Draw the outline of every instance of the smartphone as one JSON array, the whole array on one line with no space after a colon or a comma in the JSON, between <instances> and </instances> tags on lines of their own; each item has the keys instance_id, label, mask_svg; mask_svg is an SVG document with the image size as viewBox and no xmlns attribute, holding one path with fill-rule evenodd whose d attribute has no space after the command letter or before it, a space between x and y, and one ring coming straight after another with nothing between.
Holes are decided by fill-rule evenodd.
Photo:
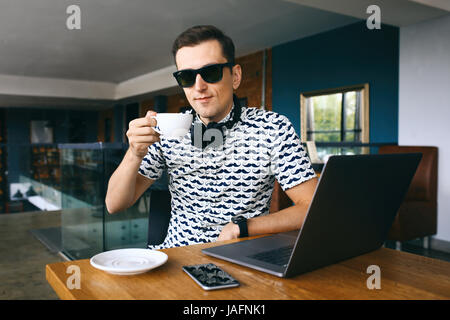
<instances>
[{"instance_id":1,"label":"smartphone","mask_svg":"<svg viewBox=\"0 0 450 320\"><path fill-rule=\"evenodd\" d=\"M238 281L219 267L211 263L203 264L187 266L183 266L182 269L199 285L205 290L211 290L227 288L236 287L240 285Z\"/></svg>"}]
</instances>

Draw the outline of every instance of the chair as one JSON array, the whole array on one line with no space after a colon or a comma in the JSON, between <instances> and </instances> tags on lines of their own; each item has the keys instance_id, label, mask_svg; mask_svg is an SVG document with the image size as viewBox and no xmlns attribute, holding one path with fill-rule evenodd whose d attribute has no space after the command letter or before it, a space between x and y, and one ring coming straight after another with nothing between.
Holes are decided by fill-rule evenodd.
<instances>
[{"instance_id":1,"label":"chair","mask_svg":"<svg viewBox=\"0 0 450 320\"><path fill-rule=\"evenodd\" d=\"M276 212L289 207L292 206L292 201L282 189L277 180L275 180L274 189L273 188L272 198L270 206L269 213L271 213Z\"/></svg>"},{"instance_id":2,"label":"chair","mask_svg":"<svg viewBox=\"0 0 450 320\"><path fill-rule=\"evenodd\" d=\"M437 182L438 160L438 148L429 146L393 146L383 146L379 148L379 154L396 153L409 153L418 152L423 154L422 159L412 180L408 191L404 201L400 207L388 236L389 240L397 241L397 249L401 249L401 242L412 240L418 238L423 238L424 248L429 248L429 236L437 234Z\"/></svg>"},{"instance_id":3,"label":"chair","mask_svg":"<svg viewBox=\"0 0 450 320\"><path fill-rule=\"evenodd\" d=\"M166 237L171 215L171 196L169 190L151 190L150 193L149 220L148 229L148 245L157 245L162 244Z\"/></svg>"}]
</instances>

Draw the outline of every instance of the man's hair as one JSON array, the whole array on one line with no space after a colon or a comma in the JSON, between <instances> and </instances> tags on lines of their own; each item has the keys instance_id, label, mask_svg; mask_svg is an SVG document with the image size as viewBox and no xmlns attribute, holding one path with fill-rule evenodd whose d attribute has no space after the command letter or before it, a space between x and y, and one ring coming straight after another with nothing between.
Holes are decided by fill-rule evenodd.
<instances>
[{"instance_id":1,"label":"man's hair","mask_svg":"<svg viewBox=\"0 0 450 320\"><path fill-rule=\"evenodd\" d=\"M222 48L222 53L225 58L229 62L234 64L235 60L235 48L232 40L227 36L220 30L214 26L210 25L198 25L200 26L195 26L188 29L179 35L174 42L172 49L172 53L175 60L176 52L183 47L190 46L194 46L206 41L213 40L217 40L220 44Z\"/></svg>"}]
</instances>

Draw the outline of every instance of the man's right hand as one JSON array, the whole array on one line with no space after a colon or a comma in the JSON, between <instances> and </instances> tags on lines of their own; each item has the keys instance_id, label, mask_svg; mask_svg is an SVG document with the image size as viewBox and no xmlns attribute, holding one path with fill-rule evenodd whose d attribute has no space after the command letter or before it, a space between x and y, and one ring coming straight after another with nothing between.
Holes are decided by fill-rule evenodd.
<instances>
[{"instance_id":1,"label":"man's right hand","mask_svg":"<svg viewBox=\"0 0 450 320\"><path fill-rule=\"evenodd\" d=\"M148 111L145 117L132 120L129 124L129 128L126 134L128 138L130 149L133 155L141 159L146 155L148 151L148 147L154 143L159 141L159 134L151 127L155 127L157 124L157 120L151 117L156 115L156 112L152 111Z\"/></svg>"}]
</instances>

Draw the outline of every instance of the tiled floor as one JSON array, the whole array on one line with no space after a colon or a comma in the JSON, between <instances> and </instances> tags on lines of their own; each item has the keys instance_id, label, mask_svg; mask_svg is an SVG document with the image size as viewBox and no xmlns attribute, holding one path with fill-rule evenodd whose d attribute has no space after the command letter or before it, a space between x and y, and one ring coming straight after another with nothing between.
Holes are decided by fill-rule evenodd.
<instances>
[{"instance_id":1,"label":"tiled floor","mask_svg":"<svg viewBox=\"0 0 450 320\"><path fill-rule=\"evenodd\" d=\"M30 212L14 214L0 214L0 299L59 299L45 279L45 265L49 263L64 261L62 257L57 254L59 244L44 245L41 241L47 238L53 240L58 239L58 233L53 231L61 224L60 212ZM421 247L420 241L412 241L401 246L404 251L450 262L450 253L433 250L427 250ZM387 242L385 246L389 248L395 248L395 242Z\"/></svg>"},{"instance_id":2,"label":"tiled floor","mask_svg":"<svg viewBox=\"0 0 450 320\"><path fill-rule=\"evenodd\" d=\"M45 279L45 265L49 263L64 261L57 253L51 251L38 240L30 231L34 229L45 228L60 226L60 212L26 212L28 213L0 214L0 299L59 299Z\"/></svg>"}]
</instances>

